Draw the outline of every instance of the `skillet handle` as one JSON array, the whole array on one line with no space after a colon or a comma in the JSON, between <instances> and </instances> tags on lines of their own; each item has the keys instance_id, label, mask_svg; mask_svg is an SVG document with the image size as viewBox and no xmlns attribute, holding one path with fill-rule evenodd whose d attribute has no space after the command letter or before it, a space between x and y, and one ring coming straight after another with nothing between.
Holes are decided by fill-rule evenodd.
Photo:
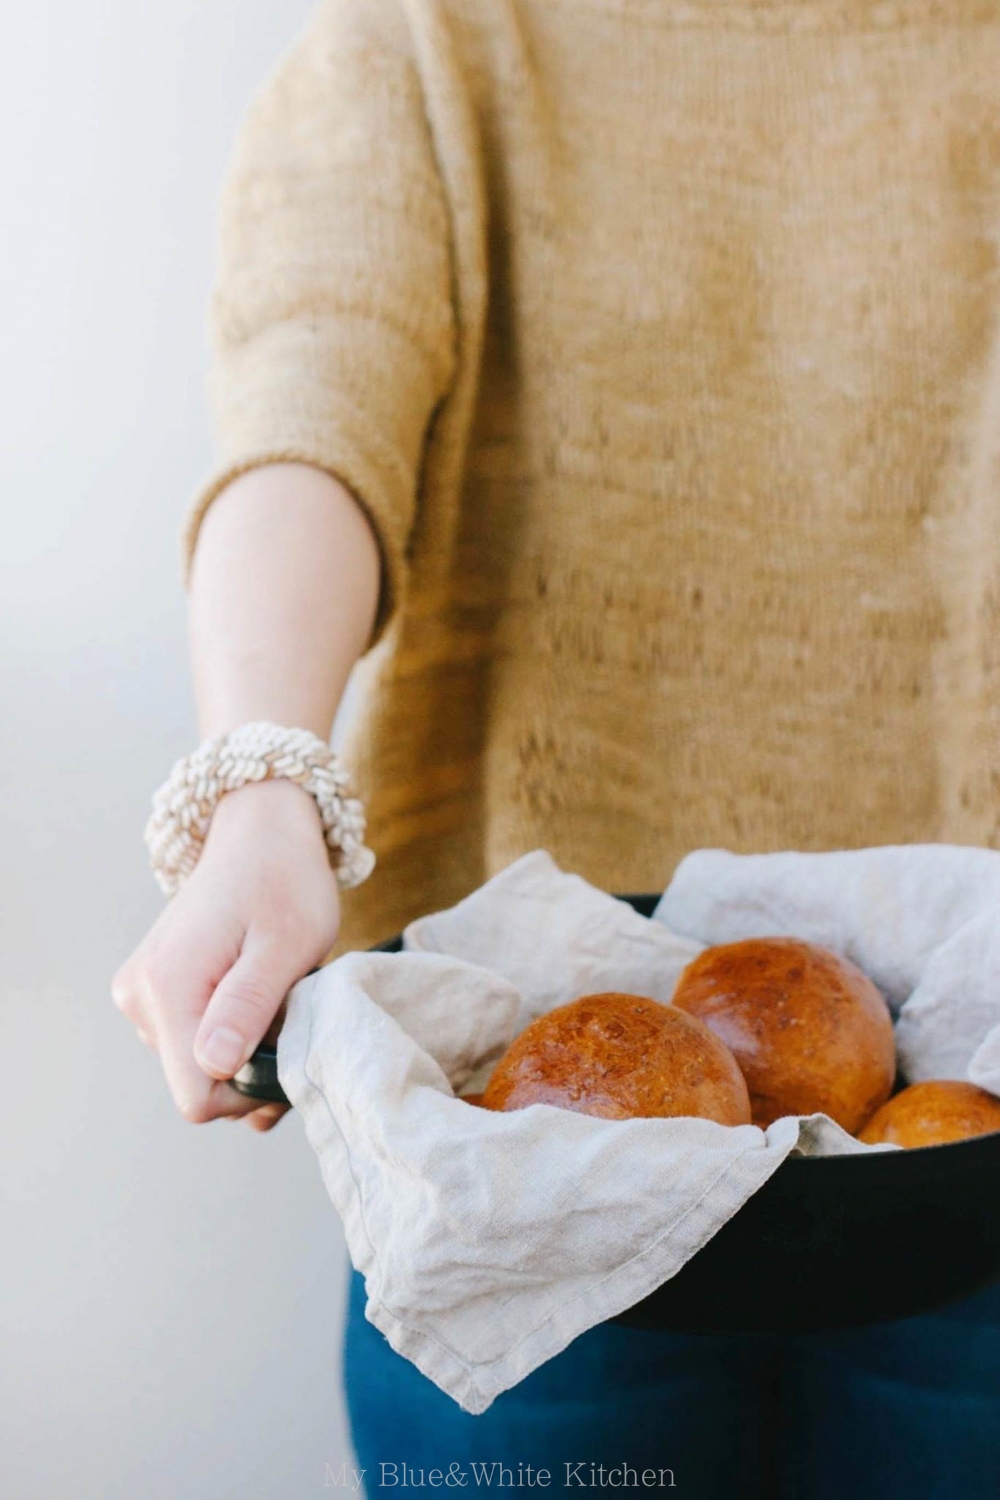
<instances>
[{"instance_id":1,"label":"skillet handle","mask_svg":"<svg viewBox=\"0 0 1000 1500\"><path fill-rule=\"evenodd\" d=\"M266 1102L290 1103L279 1081L277 1069L277 1047L261 1044L230 1081L232 1087L246 1097Z\"/></svg>"},{"instance_id":2,"label":"skillet handle","mask_svg":"<svg viewBox=\"0 0 1000 1500\"><path fill-rule=\"evenodd\" d=\"M277 1067L277 1049L274 1043L261 1043L251 1056L230 1081L231 1086L244 1096L264 1102L291 1104L279 1081ZM307 977L319 972L321 966L317 965L308 971ZM285 1006L284 1001L276 1016L283 1019Z\"/></svg>"}]
</instances>

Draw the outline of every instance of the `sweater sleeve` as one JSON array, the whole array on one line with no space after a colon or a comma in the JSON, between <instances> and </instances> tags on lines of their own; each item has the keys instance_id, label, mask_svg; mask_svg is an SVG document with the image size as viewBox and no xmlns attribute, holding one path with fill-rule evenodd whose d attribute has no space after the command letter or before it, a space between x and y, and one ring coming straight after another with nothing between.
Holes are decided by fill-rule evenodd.
<instances>
[{"instance_id":1,"label":"sweater sleeve","mask_svg":"<svg viewBox=\"0 0 1000 1500\"><path fill-rule=\"evenodd\" d=\"M329 472L346 486L372 522L382 557L380 599L369 649L382 637L406 584L407 543L413 526L427 427L453 376L455 362L449 219L408 36L393 0L326 0L254 100L241 129L223 195L216 272L210 312L210 388L216 461L187 508L183 531L185 578L189 575L200 524L213 499L238 474L271 461L303 461Z\"/></svg>"}]
</instances>

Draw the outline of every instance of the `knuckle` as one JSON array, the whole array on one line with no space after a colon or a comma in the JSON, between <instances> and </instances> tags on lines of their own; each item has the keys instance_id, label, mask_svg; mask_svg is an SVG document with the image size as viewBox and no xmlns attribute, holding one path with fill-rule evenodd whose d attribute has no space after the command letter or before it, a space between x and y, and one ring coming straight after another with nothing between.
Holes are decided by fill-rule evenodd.
<instances>
[{"instance_id":1,"label":"knuckle","mask_svg":"<svg viewBox=\"0 0 1000 1500\"><path fill-rule=\"evenodd\" d=\"M141 972L143 986L153 1003L161 1001L164 995L169 988L171 981L170 969L162 956L154 956L146 962Z\"/></svg>"},{"instance_id":2,"label":"knuckle","mask_svg":"<svg viewBox=\"0 0 1000 1500\"><path fill-rule=\"evenodd\" d=\"M113 993L112 997L118 1012L134 1025L138 1025L142 1014L142 1009L138 998L132 991L127 992Z\"/></svg>"},{"instance_id":3,"label":"knuckle","mask_svg":"<svg viewBox=\"0 0 1000 1500\"><path fill-rule=\"evenodd\" d=\"M136 979L136 971L134 963L130 960L127 964L122 965L115 974L111 982L110 992L112 1001L117 1008L124 1012L135 1003L137 986Z\"/></svg>"},{"instance_id":4,"label":"knuckle","mask_svg":"<svg viewBox=\"0 0 1000 1500\"><path fill-rule=\"evenodd\" d=\"M191 1098L180 1102L178 1108L181 1115L188 1123L197 1124L206 1124L215 1118L215 1112L207 1098Z\"/></svg>"}]
</instances>

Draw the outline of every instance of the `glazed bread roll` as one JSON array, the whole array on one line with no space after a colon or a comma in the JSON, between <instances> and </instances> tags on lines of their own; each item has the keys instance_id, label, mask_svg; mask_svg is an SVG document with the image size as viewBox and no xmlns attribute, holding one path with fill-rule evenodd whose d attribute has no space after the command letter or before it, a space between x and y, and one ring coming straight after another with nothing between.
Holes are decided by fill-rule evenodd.
<instances>
[{"instance_id":1,"label":"glazed bread roll","mask_svg":"<svg viewBox=\"0 0 1000 1500\"><path fill-rule=\"evenodd\" d=\"M867 1144L890 1143L906 1148L913 1148L952 1142L1000 1130L1000 1099L973 1084L956 1080L928 1080L911 1085L898 1093L881 1106L861 1132L859 1138Z\"/></svg>"},{"instance_id":2,"label":"glazed bread roll","mask_svg":"<svg viewBox=\"0 0 1000 1500\"><path fill-rule=\"evenodd\" d=\"M679 979L672 1005L701 1019L733 1052L748 1083L753 1122L763 1127L782 1116L824 1112L854 1135L890 1094L895 1075L894 1042L890 1012L878 989L857 967L820 945L789 938L758 938L708 948L688 965Z\"/></svg>"},{"instance_id":3,"label":"glazed bread roll","mask_svg":"<svg viewBox=\"0 0 1000 1500\"><path fill-rule=\"evenodd\" d=\"M483 1107L505 1112L540 1102L609 1119L673 1116L701 1116L729 1126L750 1123L750 1107L746 1084L732 1054L700 1021L658 1001L627 994L606 993L580 998L535 1020L515 1040L495 1068L482 1099Z\"/></svg>"}]
</instances>

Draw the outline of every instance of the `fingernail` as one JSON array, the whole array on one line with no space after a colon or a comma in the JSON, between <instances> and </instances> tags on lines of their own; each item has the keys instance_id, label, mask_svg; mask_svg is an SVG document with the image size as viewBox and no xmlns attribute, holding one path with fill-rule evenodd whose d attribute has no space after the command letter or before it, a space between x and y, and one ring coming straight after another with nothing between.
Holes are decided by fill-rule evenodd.
<instances>
[{"instance_id":1,"label":"fingernail","mask_svg":"<svg viewBox=\"0 0 1000 1500\"><path fill-rule=\"evenodd\" d=\"M230 1028L220 1027L213 1031L199 1053L199 1063L210 1071L225 1073L230 1076L238 1070L245 1058L246 1048L244 1038Z\"/></svg>"}]
</instances>

